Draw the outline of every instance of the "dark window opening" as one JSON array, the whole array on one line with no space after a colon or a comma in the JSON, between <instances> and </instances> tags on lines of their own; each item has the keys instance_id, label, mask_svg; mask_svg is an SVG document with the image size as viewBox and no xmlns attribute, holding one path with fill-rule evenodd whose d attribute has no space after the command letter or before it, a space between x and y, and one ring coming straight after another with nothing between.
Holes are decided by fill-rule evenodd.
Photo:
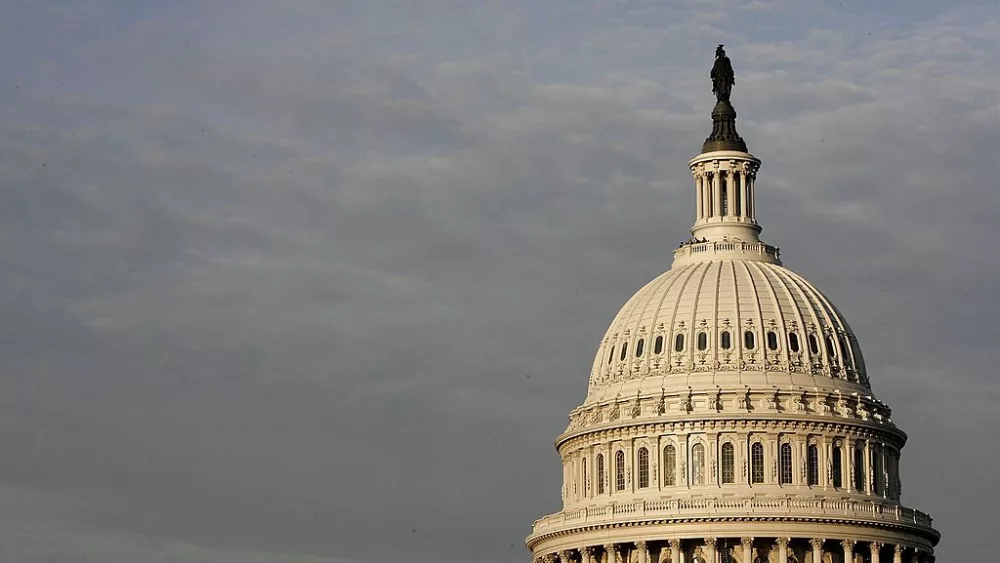
<instances>
[{"instance_id":1,"label":"dark window opening","mask_svg":"<svg viewBox=\"0 0 1000 563\"><path fill-rule=\"evenodd\" d=\"M819 350L818 343L815 335L810 334L808 337L810 352L813 354L818 354Z\"/></svg>"},{"instance_id":2,"label":"dark window opening","mask_svg":"<svg viewBox=\"0 0 1000 563\"><path fill-rule=\"evenodd\" d=\"M772 351L778 350L778 338L776 333L772 331L767 332L767 342L768 348Z\"/></svg>"},{"instance_id":3,"label":"dark window opening","mask_svg":"<svg viewBox=\"0 0 1000 563\"><path fill-rule=\"evenodd\" d=\"M654 354L658 354L662 353L663 345L663 336L657 336L654 342Z\"/></svg>"},{"instance_id":4,"label":"dark window opening","mask_svg":"<svg viewBox=\"0 0 1000 563\"><path fill-rule=\"evenodd\" d=\"M677 334L675 338L675 347L674 345L675 352L682 352L684 348L684 334Z\"/></svg>"},{"instance_id":5,"label":"dark window opening","mask_svg":"<svg viewBox=\"0 0 1000 563\"><path fill-rule=\"evenodd\" d=\"M699 332L697 339L697 345L699 351L704 351L707 347L707 333L703 332Z\"/></svg>"},{"instance_id":6,"label":"dark window opening","mask_svg":"<svg viewBox=\"0 0 1000 563\"><path fill-rule=\"evenodd\" d=\"M744 348L751 350L755 348L755 334L751 331L746 331L744 334Z\"/></svg>"},{"instance_id":7,"label":"dark window opening","mask_svg":"<svg viewBox=\"0 0 1000 563\"><path fill-rule=\"evenodd\" d=\"M792 352L799 352L799 341L798 337L796 333L793 332L788 334L789 343L789 347Z\"/></svg>"},{"instance_id":8,"label":"dark window opening","mask_svg":"<svg viewBox=\"0 0 1000 563\"><path fill-rule=\"evenodd\" d=\"M731 337L730 332L724 331L721 335L721 348L727 350L731 348Z\"/></svg>"},{"instance_id":9,"label":"dark window opening","mask_svg":"<svg viewBox=\"0 0 1000 563\"><path fill-rule=\"evenodd\" d=\"M621 349L620 356L620 360L625 360L625 359L627 355L627 348L628 344L627 341L623 343Z\"/></svg>"},{"instance_id":10,"label":"dark window opening","mask_svg":"<svg viewBox=\"0 0 1000 563\"><path fill-rule=\"evenodd\" d=\"M637 342L635 355L638 357L642 355L644 346L644 339L641 339Z\"/></svg>"}]
</instances>

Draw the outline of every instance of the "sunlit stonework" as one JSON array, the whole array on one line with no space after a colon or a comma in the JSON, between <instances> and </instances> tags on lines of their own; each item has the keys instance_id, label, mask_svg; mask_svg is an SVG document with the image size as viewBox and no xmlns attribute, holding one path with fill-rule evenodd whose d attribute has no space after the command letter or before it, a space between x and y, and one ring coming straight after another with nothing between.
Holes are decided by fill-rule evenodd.
<instances>
[{"instance_id":1,"label":"sunlit stonework","mask_svg":"<svg viewBox=\"0 0 1000 563\"><path fill-rule=\"evenodd\" d=\"M899 459L907 435L893 424L889 407L874 397L857 340L841 314L815 286L782 265L776 248L760 241L756 219L755 184L760 161L748 152L735 127L736 114L728 100L733 81L730 63L720 45L712 75L717 98L712 131L701 154L689 162L696 188L696 218L691 238L674 251L673 267L638 291L621 309L598 346L585 402L570 413L569 427L555 441L563 463L562 511L537 520L526 543L536 563L828 563L932 562L939 535L927 514L900 504Z\"/></svg>"}]
</instances>

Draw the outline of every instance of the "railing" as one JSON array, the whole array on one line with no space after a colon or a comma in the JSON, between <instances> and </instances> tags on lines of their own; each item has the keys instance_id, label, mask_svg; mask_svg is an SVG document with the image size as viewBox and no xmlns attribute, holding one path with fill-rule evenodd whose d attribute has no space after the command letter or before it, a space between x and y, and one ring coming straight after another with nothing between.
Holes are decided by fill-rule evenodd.
<instances>
[{"instance_id":1,"label":"railing","mask_svg":"<svg viewBox=\"0 0 1000 563\"><path fill-rule=\"evenodd\" d=\"M779 259L779 250L775 247L762 243L754 243L731 241L714 241L710 242L688 244L673 251L675 257L684 256L709 252L740 252L746 254L756 254L765 255L775 259Z\"/></svg>"},{"instance_id":2,"label":"railing","mask_svg":"<svg viewBox=\"0 0 1000 563\"><path fill-rule=\"evenodd\" d=\"M840 516L880 521L892 521L931 528L932 518L926 513L894 504L863 500L783 497L729 497L731 498L667 499L613 503L562 512L546 516L534 522L532 535L577 525L617 521L626 521L651 517L673 517L754 516L785 516L808 517Z\"/></svg>"}]
</instances>

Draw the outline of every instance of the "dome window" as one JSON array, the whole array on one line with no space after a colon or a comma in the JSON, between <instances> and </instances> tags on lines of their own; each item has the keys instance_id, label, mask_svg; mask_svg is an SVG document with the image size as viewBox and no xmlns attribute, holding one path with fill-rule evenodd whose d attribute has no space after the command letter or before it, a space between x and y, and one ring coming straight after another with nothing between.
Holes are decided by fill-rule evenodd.
<instances>
[{"instance_id":1,"label":"dome window","mask_svg":"<svg viewBox=\"0 0 1000 563\"><path fill-rule=\"evenodd\" d=\"M720 344L722 349L726 350L730 349L732 344L731 341L731 335L729 331L725 331L721 333Z\"/></svg>"},{"instance_id":2,"label":"dome window","mask_svg":"<svg viewBox=\"0 0 1000 563\"><path fill-rule=\"evenodd\" d=\"M832 452L832 484L834 488L840 488L843 486L842 471L842 449L839 443L838 444L834 444Z\"/></svg>"},{"instance_id":3,"label":"dome window","mask_svg":"<svg viewBox=\"0 0 1000 563\"><path fill-rule=\"evenodd\" d=\"M799 341L797 333L792 332L788 334L789 343L789 347L792 352L799 352Z\"/></svg>"},{"instance_id":4,"label":"dome window","mask_svg":"<svg viewBox=\"0 0 1000 563\"><path fill-rule=\"evenodd\" d=\"M836 345L832 337L828 336L825 340L826 348L827 355L832 358L837 357L836 350Z\"/></svg>"},{"instance_id":5,"label":"dome window","mask_svg":"<svg viewBox=\"0 0 1000 563\"><path fill-rule=\"evenodd\" d=\"M779 456L780 466L780 484L792 484L792 448L789 443L785 443L780 446Z\"/></svg>"},{"instance_id":6,"label":"dome window","mask_svg":"<svg viewBox=\"0 0 1000 563\"><path fill-rule=\"evenodd\" d=\"M756 442L751 445L751 484L764 483L764 453L763 446L760 442Z\"/></svg>"},{"instance_id":7,"label":"dome window","mask_svg":"<svg viewBox=\"0 0 1000 563\"><path fill-rule=\"evenodd\" d=\"M810 334L808 337L810 352L813 354L819 354L819 349L818 342L814 334Z\"/></svg>"},{"instance_id":8,"label":"dome window","mask_svg":"<svg viewBox=\"0 0 1000 563\"><path fill-rule=\"evenodd\" d=\"M640 357L642 355L644 346L644 339L640 339L637 343L635 353L636 357Z\"/></svg>"},{"instance_id":9,"label":"dome window","mask_svg":"<svg viewBox=\"0 0 1000 563\"><path fill-rule=\"evenodd\" d=\"M697 346L699 351L704 351L707 347L708 336L706 332L699 332L697 339Z\"/></svg>"},{"instance_id":10,"label":"dome window","mask_svg":"<svg viewBox=\"0 0 1000 563\"><path fill-rule=\"evenodd\" d=\"M614 350L614 346L612 346L609 352L608 361L609 366L613 362Z\"/></svg>"},{"instance_id":11,"label":"dome window","mask_svg":"<svg viewBox=\"0 0 1000 563\"><path fill-rule=\"evenodd\" d=\"M615 453L615 491L625 491L625 456L623 451L619 450Z\"/></svg>"},{"instance_id":12,"label":"dome window","mask_svg":"<svg viewBox=\"0 0 1000 563\"><path fill-rule=\"evenodd\" d=\"M605 479L604 458L603 454L598 454L596 459L597 469L596 467L597 477L597 494L604 494L605 484Z\"/></svg>"},{"instance_id":13,"label":"dome window","mask_svg":"<svg viewBox=\"0 0 1000 563\"><path fill-rule=\"evenodd\" d=\"M807 471L808 485L813 486L819 485L819 455L818 446L814 444L808 445L807 454Z\"/></svg>"},{"instance_id":14,"label":"dome window","mask_svg":"<svg viewBox=\"0 0 1000 563\"><path fill-rule=\"evenodd\" d=\"M778 339L777 334L773 331L768 331L767 336L767 345L770 350L774 351L778 349Z\"/></svg>"},{"instance_id":15,"label":"dome window","mask_svg":"<svg viewBox=\"0 0 1000 563\"><path fill-rule=\"evenodd\" d=\"M722 480L722 484L731 484L735 483L735 453L733 444L730 442L725 442L721 448L721 458Z\"/></svg>"},{"instance_id":16,"label":"dome window","mask_svg":"<svg viewBox=\"0 0 1000 563\"><path fill-rule=\"evenodd\" d=\"M663 336L657 336L654 342L654 354L661 354L663 350Z\"/></svg>"},{"instance_id":17,"label":"dome window","mask_svg":"<svg viewBox=\"0 0 1000 563\"><path fill-rule=\"evenodd\" d=\"M639 449L638 454L638 488L645 488L649 487L649 451L644 447Z\"/></svg>"},{"instance_id":18,"label":"dome window","mask_svg":"<svg viewBox=\"0 0 1000 563\"><path fill-rule=\"evenodd\" d=\"M672 486L676 484L676 474L675 470L676 466L676 448L672 445L665 445L663 452L663 482L664 486Z\"/></svg>"},{"instance_id":19,"label":"dome window","mask_svg":"<svg viewBox=\"0 0 1000 563\"><path fill-rule=\"evenodd\" d=\"M623 342L621 349L620 356L620 360L624 361L626 359L627 355L627 350L628 342L626 341L627 342Z\"/></svg>"},{"instance_id":20,"label":"dome window","mask_svg":"<svg viewBox=\"0 0 1000 563\"><path fill-rule=\"evenodd\" d=\"M675 338L675 343L674 348L675 352L682 352L684 349L684 334L677 334Z\"/></svg>"},{"instance_id":21,"label":"dome window","mask_svg":"<svg viewBox=\"0 0 1000 563\"><path fill-rule=\"evenodd\" d=\"M753 350L755 347L755 334L751 331L746 331L744 334L744 346L746 349Z\"/></svg>"}]
</instances>

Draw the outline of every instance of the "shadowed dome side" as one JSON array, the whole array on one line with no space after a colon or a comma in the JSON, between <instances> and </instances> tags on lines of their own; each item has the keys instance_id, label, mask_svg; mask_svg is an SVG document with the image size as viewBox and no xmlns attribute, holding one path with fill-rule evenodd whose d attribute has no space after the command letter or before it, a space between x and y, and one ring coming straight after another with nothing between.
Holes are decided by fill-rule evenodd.
<instances>
[{"instance_id":1,"label":"shadowed dome side","mask_svg":"<svg viewBox=\"0 0 1000 563\"><path fill-rule=\"evenodd\" d=\"M626 302L609 327L599 347L590 378L587 403L612 397L692 388L696 390L739 387L766 388L796 386L806 388L835 389L870 394L870 387L860 349L848 324L824 294L799 275L775 263L747 260L710 260L679 265L654 279Z\"/></svg>"}]
</instances>

